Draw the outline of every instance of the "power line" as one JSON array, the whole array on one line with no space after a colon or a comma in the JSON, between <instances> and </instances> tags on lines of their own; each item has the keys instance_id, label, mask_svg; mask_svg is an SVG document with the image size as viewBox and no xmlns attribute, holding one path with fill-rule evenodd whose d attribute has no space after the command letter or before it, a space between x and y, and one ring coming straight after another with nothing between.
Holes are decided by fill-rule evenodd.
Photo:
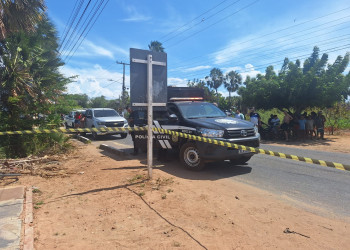
<instances>
[{"instance_id":1,"label":"power line","mask_svg":"<svg viewBox=\"0 0 350 250\"><path fill-rule=\"evenodd\" d=\"M97 16L88 30L85 34L83 38L81 40L79 44L76 48L72 54L73 55L69 55L65 58L68 58L67 63L68 63L70 59L75 53L85 39L87 35L88 35L92 28L95 24L101 14L105 8L109 1L110 0L107 0L101 10L98 14ZM90 19L89 22L85 28L82 34L81 35L83 34L88 27L92 19ZM93 17L96 15L97 11L97 9L93 15ZM102 2L103 5L104 0Z\"/></svg>"},{"instance_id":2,"label":"power line","mask_svg":"<svg viewBox=\"0 0 350 250\"><path fill-rule=\"evenodd\" d=\"M80 23L82 19L85 14L87 9L91 2L91 0L89 0L89 1L84 9L82 14L80 15L79 19L74 28L74 29L70 35L68 39L68 40L65 45L61 51L61 55L62 53L68 44L71 44L71 39L73 34L75 34L76 30Z\"/></svg>"},{"instance_id":3,"label":"power line","mask_svg":"<svg viewBox=\"0 0 350 250\"><path fill-rule=\"evenodd\" d=\"M315 37L310 37L308 38L307 38L295 41L295 40L292 43L280 45L278 45L277 49L276 47L272 47L266 51L266 50L263 52L256 52L245 54L243 55L245 59L247 56L251 56L263 53L274 50L278 50L289 45L295 44L304 41L314 38ZM256 47L251 47L250 49L255 51L258 49L267 48L265 47L270 47L269 42L268 45L264 46ZM332 33L336 31L332 31L323 34L318 36L324 36ZM329 40L341 37L343 37L343 34L342 36L334 37L330 39L322 40L323 42ZM284 42L295 39L296 37L293 37L284 41L282 42ZM316 31L307 33L310 35L316 32L319 32L319 30ZM347 28L349 27L343 27L343 28L336 30L337 31L342 30ZM236 50L234 51L230 51L230 53L237 52L241 51L240 50ZM199 62L204 63L209 62L208 60L204 61L202 60ZM230 57L232 56L225 56L227 57L223 57L220 59L225 59ZM187 65L191 65L189 64L188 64L181 67L179 68L186 68ZM341 24L348 23L349 22L345 22ZM285 51L281 50L283 51L279 51L280 53ZM299 36L301 37L305 36L303 35ZM261 43L261 44L265 44L266 43ZM337 25L332 26L333 27ZM261 45L260 44L256 44L259 45Z\"/></svg>"},{"instance_id":4,"label":"power line","mask_svg":"<svg viewBox=\"0 0 350 250\"><path fill-rule=\"evenodd\" d=\"M161 39L166 37L171 34L176 32L191 23L205 14L209 12L222 4L227 1L229 0L225 0L221 2L215 6L206 11L193 19L187 23L170 32L158 39L158 40L162 40Z\"/></svg>"},{"instance_id":5,"label":"power line","mask_svg":"<svg viewBox=\"0 0 350 250\"><path fill-rule=\"evenodd\" d=\"M72 41L78 41L76 40L78 35L81 34L81 31L85 25L91 14L95 8L98 2L99 1L96 1L91 9L88 14L83 23L79 28L79 30L75 33L73 39L72 37Z\"/></svg>"},{"instance_id":6,"label":"power line","mask_svg":"<svg viewBox=\"0 0 350 250\"><path fill-rule=\"evenodd\" d=\"M206 18L204 18L197 23L192 26L191 26L188 28L171 37L164 41L162 42L165 43L170 40L181 34L182 34L187 31L204 22L205 21L206 21L223 11L235 4L239 2L241 0L238 0L236 1L222 9L213 14ZM209 12L208 10L206 13ZM203 15L202 13L201 17Z\"/></svg>"},{"instance_id":7,"label":"power line","mask_svg":"<svg viewBox=\"0 0 350 250\"><path fill-rule=\"evenodd\" d=\"M350 7L348 7L343 9L318 17L313 19L311 19L306 21L298 24L289 26L266 34L250 39L246 40L236 44L237 45L245 44L246 43L257 40L257 39L261 38L284 31L289 29L294 28L301 25L321 19L325 17L339 13L346 10L350 9ZM191 61L189 60L197 59L203 57L202 55L189 59L185 60L187 61ZM221 51L222 51L231 47L232 46L227 46L220 50ZM217 51L215 51L213 52L207 54L214 54L219 52ZM344 18L339 18L342 19ZM303 31L298 31L301 32ZM337 20L339 20L338 18Z\"/></svg>"},{"instance_id":8,"label":"power line","mask_svg":"<svg viewBox=\"0 0 350 250\"><path fill-rule=\"evenodd\" d=\"M93 15L92 16L88 22L85 26L83 30L80 34L79 37L71 47L70 51L67 53L66 54L65 60L67 59L72 52L82 36L86 30L89 25L90 25L91 21L95 16L97 11L98 11L102 4L103 4L104 0L100 0L98 7L94 9L91 9L89 15L94 11ZM88 18L88 17L84 20L86 21ZM83 26L81 26L80 29L81 30ZM93 7L94 7L97 5L95 4Z\"/></svg>"},{"instance_id":9,"label":"power line","mask_svg":"<svg viewBox=\"0 0 350 250\"><path fill-rule=\"evenodd\" d=\"M257 69L263 66L264 67L266 67L272 64L281 63L283 63L284 58L283 60L274 61L274 62L265 63L261 65L255 66L254 69ZM304 59L298 57L303 57L307 55L310 55L310 53L308 54L296 56L292 56L287 57L291 60L296 59ZM198 74L187 75L187 77L193 78L191 77L201 76L204 74L199 72L197 70ZM322 51L320 51L320 53L322 52L324 53L328 51L332 52L334 51L330 51L335 48L329 48ZM338 48L346 49L347 44L346 45L342 45L339 47L335 47ZM294 51L298 53L300 52L301 53L305 51L306 53L306 50L302 50L300 51ZM238 69L237 69L237 71L243 71ZM336 51L338 51L337 49ZM307 56L306 58L308 58ZM247 61L246 63L248 63Z\"/></svg>"},{"instance_id":10,"label":"power line","mask_svg":"<svg viewBox=\"0 0 350 250\"><path fill-rule=\"evenodd\" d=\"M182 39L176 43L175 43L172 45L166 47L170 48L194 36L215 25L220 22L221 22L234 15L255 4L261 0L255 0L255 1L245 6L233 13L227 16L212 24L199 31L194 33L191 35L187 36L187 37Z\"/></svg>"},{"instance_id":11,"label":"power line","mask_svg":"<svg viewBox=\"0 0 350 250\"><path fill-rule=\"evenodd\" d=\"M283 60L280 60L262 64L260 65L255 66L250 70L242 70L238 69L236 70L240 72L238 73L245 73L257 70L258 69L264 69L268 66L273 65L278 65L284 62L284 58ZM324 50L320 50L319 54L320 53L325 53L334 52L350 48L350 43L339 46L330 48ZM296 56L288 57L289 61L292 61L296 59L302 60L306 59L310 57L310 52L309 54L305 54ZM187 78L192 78L198 76L202 76L202 74L195 74L190 75L187 75L186 79Z\"/></svg>"},{"instance_id":12,"label":"power line","mask_svg":"<svg viewBox=\"0 0 350 250\"><path fill-rule=\"evenodd\" d=\"M72 11L70 15L66 25L62 34L66 34L65 33L68 27L72 17L75 9L77 5L78 1L76 1ZM62 45L62 42L58 48L59 51Z\"/></svg>"},{"instance_id":13,"label":"power line","mask_svg":"<svg viewBox=\"0 0 350 250\"><path fill-rule=\"evenodd\" d=\"M117 80L113 80L112 83L109 84L105 86L102 87L105 88L115 83L123 83L121 81L123 80L121 79Z\"/></svg>"},{"instance_id":14,"label":"power line","mask_svg":"<svg viewBox=\"0 0 350 250\"><path fill-rule=\"evenodd\" d=\"M77 16L80 11L82 5L84 1L85 0L80 0L79 4L75 11L74 16L71 20L71 21L69 25L69 27L67 31L64 35L64 37L58 49L59 51L60 49L64 43L67 36L71 30L73 23L74 23ZM73 9L73 13L74 11L75 6Z\"/></svg>"}]
</instances>

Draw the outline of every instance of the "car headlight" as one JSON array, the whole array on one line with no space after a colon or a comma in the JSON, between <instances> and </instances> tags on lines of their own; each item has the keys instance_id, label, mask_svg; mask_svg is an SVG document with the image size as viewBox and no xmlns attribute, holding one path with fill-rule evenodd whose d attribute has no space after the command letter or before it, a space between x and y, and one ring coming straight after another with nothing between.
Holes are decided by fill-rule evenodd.
<instances>
[{"instance_id":1,"label":"car headlight","mask_svg":"<svg viewBox=\"0 0 350 250\"><path fill-rule=\"evenodd\" d=\"M202 128L198 129L198 130L204 138L205 137L215 137L213 138L223 137L224 133L224 130L217 130L211 129Z\"/></svg>"},{"instance_id":2,"label":"car headlight","mask_svg":"<svg viewBox=\"0 0 350 250\"><path fill-rule=\"evenodd\" d=\"M254 129L255 135L258 134L258 127L256 126L254 126Z\"/></svg>"},{"instance_id":3,"label":"car headlight","mask_svg":"<svg viewBox=\"0 0 350 250\"><path fill-rule=\"evenodd\" d=\"M100 125L105 125L105 122L99 121L97 121L97 124Z\"/></svg>"}]
</instances>

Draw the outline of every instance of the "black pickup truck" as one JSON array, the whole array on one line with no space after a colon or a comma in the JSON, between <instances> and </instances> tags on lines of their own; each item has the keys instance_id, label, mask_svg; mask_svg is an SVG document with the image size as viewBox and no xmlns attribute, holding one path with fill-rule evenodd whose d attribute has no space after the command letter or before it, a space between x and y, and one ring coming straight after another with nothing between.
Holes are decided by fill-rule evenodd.
<instances>
[{"instance_id":1,"label":"black pickup truck","mask_svg":"<svg viewBox=\"0 0 350 250\"><path fill-rule=\"evenodd\" d=\"M256 127L251 122L229 117L215 105L211 103L200 101L202 98L190 93L189 97L175 97L170 94L168 90L168 95L167 112L154 112L154 126L156 127L204 137L252 147L259 147L260 143L260 136ZM186 168L193 170L199 170L203 168L205 163L210 161L229 160L234 164L244 164L255 154L250 152L192 140L166 134L154 133L155 145L164 149L174 149L179 151L180 160ZM141 148L145 149L147 136L145 132L135 132L135 138L136 144ZM143 118L134 124L138 126L143 126L147 123ZM145 117L145 111L143 114L139 113L139 117ZM180 88L184 91L189 88ZM174 91L174 87L168 88Z\"/></svg>"}]
</instances>

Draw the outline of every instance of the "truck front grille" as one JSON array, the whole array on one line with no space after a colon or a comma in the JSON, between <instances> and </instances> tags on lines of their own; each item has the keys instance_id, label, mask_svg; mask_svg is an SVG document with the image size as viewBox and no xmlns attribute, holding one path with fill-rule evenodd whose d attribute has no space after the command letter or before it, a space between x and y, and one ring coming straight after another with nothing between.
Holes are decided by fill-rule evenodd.
<instances>
[{"instance_id":1,"label":"truck front grille","mask_svg":"<svg viewBox=\"0 0 350 250\"><path fill-rule=\"evenodd\" d=\"M124 126L124 122L106 122L105 125L107 127L123 127Z\"/></svg>"},{"instance_id":2,"label":"truck front grille","mask_svg":"<svg viewBox=\"0 0 350 250\"><path fill-rule=\"evenodd\" d=\"M250 128L252 129L241 129L229 130L225 130L224 137L225 139L238 138L242 138L251 137L255 135L254 128Z\"/></svg>"}]
</instances>

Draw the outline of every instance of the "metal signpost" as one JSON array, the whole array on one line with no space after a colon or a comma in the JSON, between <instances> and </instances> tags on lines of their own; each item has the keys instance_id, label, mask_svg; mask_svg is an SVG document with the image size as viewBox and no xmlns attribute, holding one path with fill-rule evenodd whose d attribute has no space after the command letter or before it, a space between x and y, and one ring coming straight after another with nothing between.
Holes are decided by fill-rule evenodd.
<instances>
[{"instance_id":1,"label":"metal signpost","mask_svg":"<svg viewBox=\"0 0 350 250\"><path fill-rule=\"evenodd\" d=\"M148 134L147 143L147 159L148 175L151 180L152 176L153 156L153 133L152 129L153 121L153 106L161 106L166 107L166 102L157 103L153 103L153 97L154 93L153 88L154 83L153 80L153 65L164 66L166 71L166 61L153 61L153 56L154 52L147 51L147 59L140 59L131 57L137 52L146 52L139 50L131 49L130 55L131 59L131 66L134 63L147 64L147 103L140 103L132 102L132 107L147 107L148 129L147 134ZM132 68L130 72L132 78L132 74L139 74L139 72L133 72ZM162 86L165 82L165 89L166 87L166 78L165 81L159 81ZM164 96L160 97L163 101ZM157 94L156 98L159 99ZM163 54L167 55L164 52ZM135 83L138 84L140 83Z\"/></svg>"}]
</instances>

